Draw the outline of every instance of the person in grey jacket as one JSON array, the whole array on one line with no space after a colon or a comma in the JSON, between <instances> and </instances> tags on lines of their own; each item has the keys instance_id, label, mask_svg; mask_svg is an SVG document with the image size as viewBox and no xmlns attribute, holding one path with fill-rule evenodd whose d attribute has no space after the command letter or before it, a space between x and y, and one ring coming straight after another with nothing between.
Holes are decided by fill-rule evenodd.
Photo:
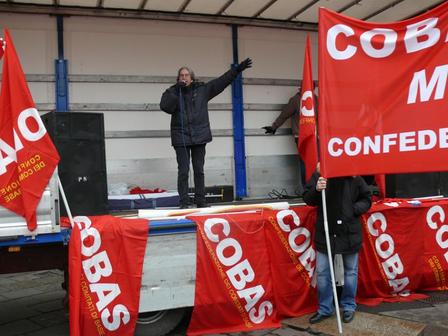
<instances>
[{"instance_id":1,"label":"person in grey jacket","mask_svg":"<svg viewBox=\"0 0 448 336\"><path fill-rule=\"evenodd\" d=\"M318 163L318 169L311 177L305 188L303 199L306 204L318 207L314 239L315 247L317 251L316 262L318 297L318 311L310 319L310 323L317 323L333 315L334 311L332 286L325 234L321 191L326 188L327 215L331 250L333 256L337 254L342 254L344 269L344 285L341 297L340 304L343 310L343 322L348 323L352 321L354 317L356 306L355 300L357 288L358 268L358 256L362 241L362 229L360 216L369 210L371 206L371 191L361 176L340 177L327 179L320 176Z\"/></svg>"},{"instance_id":2,"label":"person in grey jacket","mask_svg":"<svg viewBox=\"0 0 448 336\"><path fill-rule=\"evenodd\" d=\"M284 124L287 119L291 118L291 130L294 137L295 143L297 147L298 142L299 126L299 113L301 101L301 97L300 86L298 92L293 95L289 100L287 104L283 106L281 112L270 126L261 127L265 130L265 134L270 134L274 135L279 127ZM305 165L302 159L299 154L299 167L298 165L300 179L298 189L300 195L303 191L306 183L305 175Z\"/></svg>"},{"instance_id":3,"label":"person in grey jacket","mask_svg":"<svg viewBox=\"0 0 448 336\"><path fill-rule=\"evenodd\" d=\"M301 97L300 88L299 88L298 92L291 97L286 105L282 108L281 112L274 121L271 126L267 126L261 127L265 130L265 134L271 134L275 135L276 132L279 127L284 124L287 119L291 117L291 130L296 142L297 140L299 130L298 121L299 115L300 101Z\"/></svg>"},{"instance_id":4,"label":"person in grey jacket","mask_svg":"<svg viewBox=\"0 0 448 336\"><path fill-rule=\"evenodd\" d=\"M189 67L182 67L178 70L177 83L166 90L162 95L160 104L161 110L171 115L171 143L175 150L178 166L178 174L177 185L180 198L180 207L185 209L189 207L188 188L188 180L190 160L190 155L194 171L195 201L198 208L207 206L205 199L204 164L205 160L205 147L207 143L212 141L207 102L219 94L244 70L252 66L252 60L248 58L221 76L206 83L196 81L194 73Z\"/></svg>"}]
</instances>

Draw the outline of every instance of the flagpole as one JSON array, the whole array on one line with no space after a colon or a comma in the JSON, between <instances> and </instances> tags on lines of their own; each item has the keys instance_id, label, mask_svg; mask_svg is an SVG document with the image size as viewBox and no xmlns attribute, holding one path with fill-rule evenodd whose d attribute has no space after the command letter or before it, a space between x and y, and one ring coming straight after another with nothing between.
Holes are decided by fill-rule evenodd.
<instances>
[{"instance_id":1,"label":"flagpole","mask_svg":"<svg viewBox=\"0 0 448 336\"><path fill-rule=\"evenodd\" d=\"M58 174L57 173L57 177L59 189L60 190L67 213L72 229L74 226L74 221L69 207L63 187Z\"/></svg>"},{"instance_id":2,"label":"flagpole","mask_svg":"<svg viewBox=\"0 0 448 336\"><path fill-rule=\"evenodd\" d=\"M333 292L335 308L336 312L337 322L339 334L343 334L341 320L340 316L338 300L336 287L332 255L329 234L328 221L326 203L326 196L325 189L322 189L322 198L323 208L324 226L325 234L327 249L328 260L330 268L331 280Z\"/></svg>"}]
</instances>

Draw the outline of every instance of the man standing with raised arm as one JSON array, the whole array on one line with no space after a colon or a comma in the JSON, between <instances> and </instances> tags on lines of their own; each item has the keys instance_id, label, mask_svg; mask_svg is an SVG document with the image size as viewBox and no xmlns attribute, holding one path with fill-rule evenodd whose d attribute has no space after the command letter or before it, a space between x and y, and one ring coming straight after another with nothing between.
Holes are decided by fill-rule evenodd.
<instances>
[{"instance_id":1,"label":"man standing with raised arm","mask_svg":"<svg viewBox=\"0 0 448 336\"><path fill-rule=\"evenodd\" d=\"M212 141L207 102L219 94L243 71L252 66L252 60L248 58L237 66L229 70L221 76L206 83L196 81L194 73L189 67L182 67L178 70L177 83L166 90L162 96L160 106L164 112L171 114L171 141L176 153L178 168L178 174L177 185L180 198L180 208L188 208L189 204L188 191L188 182L190 158L192 162L194 173L195 195L194 201L198 208L207 206L205 195L204 167L205 159L205 147L207 143Z\"/></svg>"}]
</instances>

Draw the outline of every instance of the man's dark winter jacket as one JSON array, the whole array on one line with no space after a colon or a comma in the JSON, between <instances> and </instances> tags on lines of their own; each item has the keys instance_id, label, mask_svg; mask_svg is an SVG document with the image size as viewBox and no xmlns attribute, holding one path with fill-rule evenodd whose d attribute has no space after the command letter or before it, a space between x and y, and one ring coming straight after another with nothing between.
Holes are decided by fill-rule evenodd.
<instances>
[{"instance_id":1,"label":"man's dark winter jacket","mask_svg":"<svg viewBox=\"0 0 448 336\"><path fill-rule=\"evenodd\" d=\"M188 146L209 143L212 139L208 111L208 101L219 94L237 77L238 73L235 69L231 69L219 77L206 83L200 82L192 82L189 86L181 88L176 84L167 89L162 96L160 106L163 111L171 115L171 136L172 146ZM180 106L179 94L183 99L183 106Z\"/></svg>"},{"instance_id":2,"label":"man's dark winter jacket","mask_svg":"<svg viewBox=\"0 0 448 336\"><path fill-rule=\"evenodd\" d=\"M358 252L360 250L362 241L362 228L359 216L368 211L371 205L371 193L365 181L359 176L351 177L332 178L327 180L326 199L331 248L333 254L349 254ZM318 251L326 253L327 250L325 236L321 192L316 190L316 186L319 175L315 172L307 184L303 194L303 198L306 204L318 207L314 241L315 241L315 247Z\"/></svg>"}]
</instances>

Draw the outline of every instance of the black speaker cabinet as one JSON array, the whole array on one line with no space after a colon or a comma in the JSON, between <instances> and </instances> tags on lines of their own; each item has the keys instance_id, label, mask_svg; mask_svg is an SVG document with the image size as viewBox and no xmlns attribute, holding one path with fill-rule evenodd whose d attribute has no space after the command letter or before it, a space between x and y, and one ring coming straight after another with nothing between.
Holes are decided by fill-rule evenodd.
<instances>
[{"instance_id":1,"label":"black speaker cabinet","mask_svg":"<svg viewBox=\"0 0 448 336\"><path fill-rule=\"evenodd\" d=\"M104 136L104 119L103 114L95 113L51 112L41 116L49 134L58 150L61 159L58 167L58 171L71 211L73 215L101 215L107 213L107 183ZM66 216L67 212L60 197L61 216Z\"/></svg>"},{"instance_id":2,"label":"black speaker cabinet","mask_svg":"<svg viewBox=\"0 0 448 336\"><path fill-rule=\"evenodd\" d=\"M428 173L394 174L386 175L386 196L389 197L403 198L420 197L443 195L448 196L448 172L430 172Z\"/></svg>"}]
</instances>

